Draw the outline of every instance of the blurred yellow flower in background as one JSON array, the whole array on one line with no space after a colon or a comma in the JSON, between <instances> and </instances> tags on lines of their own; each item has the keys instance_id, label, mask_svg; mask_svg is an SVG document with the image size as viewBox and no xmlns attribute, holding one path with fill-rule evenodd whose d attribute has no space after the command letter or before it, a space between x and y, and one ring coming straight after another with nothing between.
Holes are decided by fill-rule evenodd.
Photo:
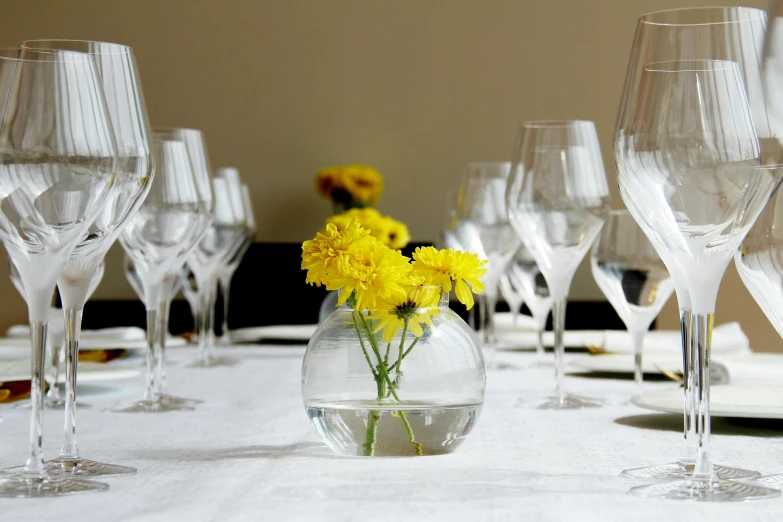
<instances>
[{"instance_id":1,"label":"blurred yellow flower in background","mask_svg":"<svg viewBox=\"0 0 783 522\"><path fill-rule=\"evenodd\" d=\"M481 293L485 288L481 281L487 269L483 267L487 264L486 260L480 260L476 254L448 249L439 250L433 247L419 247L414 251L412 266L414 275L424 276L431 284L442 287L445 292L451 291L452 281L456 283L455 292L457 299L469 309L474 305L473 293Z\"/></svg>"},{"instance_id":2,"label":"blurred yellow flower in background","mask_svg":"<svg viewBox=\"0 0 783 522\"><path fill-rule=\"evenodd\" d=\"M397 221L390 217L381 215L377 210L370 208L355 208L338 215L330 217L327 222L335 225L340 230L344 230L353 219L357 220L363 228L369 230L370 235L381 241L385 245L394 249L402 249L410 242L410 235L407 227L404 223Z\"/></svg>"},{"instance_id":3,"label":"blurred yellow flower in background","mask_svg":"<svg viewBox=\"0 0 783 522\"><path fill-rule=\"evenodd\" d=\"M372 167L361 165L348 165L346 166L331 167L323 169L316 174L316 187L319 194L323 197L332 200L336 208L343 210L354 208L360 208L377 204L383 189L383 176Z\"/></svg>"}]
</instances>

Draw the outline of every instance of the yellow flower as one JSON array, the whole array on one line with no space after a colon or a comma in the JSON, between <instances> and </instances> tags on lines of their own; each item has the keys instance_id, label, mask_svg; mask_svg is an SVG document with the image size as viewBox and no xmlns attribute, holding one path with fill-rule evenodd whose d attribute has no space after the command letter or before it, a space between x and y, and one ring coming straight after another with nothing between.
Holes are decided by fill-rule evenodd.
<instances>
[{"instance_id":1,"label":"yellow flower","mask_svg":"<svg viewBox=\"0 0 783 522\"><path fill-rule=\"evenodd\" d=\"M358 221L362 227L370 231L370 235L381 241L385 245L395 249L405 248L410 240L410 235L407 227L404 223L397 221L390 217L381 215L377 210L370 208L355 208L329 218L326 223L333 223L339 230L343 230L354 218Z\"/></svg>"},{"instance_id":2,"label":"yellow flower","mask_svg":"<svg viewBox=\"0 0 783 522\"><path fill-rule=\"evenodd\" d=\"M313 240L305 241L302 246L302 261L301 268L307 271L306 282L320 287L326 280L328 273L333 270L337 261L349 255L350 250L366 248L366 244L376 241L369 236L369 231L363 229L355 219L347 225L343 231L339 231L335 225L329 223L324 230L318 233Z\"/></svg>"},{"instance_id":3,"label":"yellow flower","mask_svg":"<svg viewBox=\"0 0 783 522\"><path fill-rule=\"evenodd\" d=\"M411 270L410 259L404 256L398 251L390 249L372 237L368 242L352 247L349 254L338 258L333 268L324 279L327 290L341 290L338 300L338 305L344 303L355 291L355 302L354 309L361 311L367 309L374 311L379 299L400 299L406 294L400 285L407 280Z\"/></svg>"},{"instance_id":4,"label":"yellow flower","mask_svg":"<svg viewBox=\"0 0 783 522\"><path fill-rule=\"evenodd\" d=\"M380 300L377 309L369 318L379 322L373 333L383 330L382 338L384 342L391 343L400 329L404 327L406 322L411 333L420 338L423 334L422 324L432 327L431 317L439 313L438 308L441 292L441 288L436 286L404 286L404 297L389 300L385 299Z\"/></svg>"},{"instance_id":5,"label":"yellow flower","mask_svg":"<svg viewBox=\"0 0 783 522\"><path fill-rule=\"evenodd\" d=\"M418 247L413 254L413 274L423 276L432 284L441 287L448 293L452 287L452 280L456 283L455 292L459 301L466 305L467 309L471 309L474 303L472 292L480 293L485 289L480 279L485 274L487 269L482 267L488 262L480 260L476 254L448 249L439 250L433 247Z\"/></svg>"},{"instance_id":6,"label":"yellow flower","mask_svg":"<svg viewBox=\"0 0 783 522\"><path fill-rule=\"evenodd\" d=\"M373 167L357 165L349 165L338 167L331 167L323 169L316 174L316 187L319 194L323 197L331 199L345 208L356 206L364 206L376 204L383 190L383 177Z\"/></svg>"}]
</instances>

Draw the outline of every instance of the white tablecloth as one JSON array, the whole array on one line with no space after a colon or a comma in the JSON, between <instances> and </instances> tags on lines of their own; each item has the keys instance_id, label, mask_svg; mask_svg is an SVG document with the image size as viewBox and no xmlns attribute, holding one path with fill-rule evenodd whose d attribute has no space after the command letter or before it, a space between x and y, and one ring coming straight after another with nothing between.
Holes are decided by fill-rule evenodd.
<instances>
[{"instance_id":1,"label":"white tablecloth","mask_svg":"<svg viewBox=\"0 0 783 522\"><path fill-rule=\"evenodd\" d=\"M652 521L689 520L732 521L783 520L783 498L741 504L719 505L639 499L625 493L634 484L617 476L625 468L670 462L680 453L680 417L653 413L630 406L614 406L591 410L554 412L514 409L516 398L551 387L551 369L504 369L489 372L485 407L475 430L454 455L398 459L341 458L331 454L311 428L301 403L299 373L303 347L246 346L222 349L223 353L243 359L239 366L192 370L183 364L196 354L194 349L172 349L169 382L171 393L205 400L197 411L159 414L121 414L104 411L118 401L141 395L141 379L81 387L81 399L94 407L78 411L79 441L83 456L97 460L134 466L140 471L135 476L104 479L111 484L110 492L53 499L0 501L0 514L4 520L67 521L257 521L319 520L470 521ZM731 423L715 419L714 453L720 463L757 469L765 473L783 472L783 433L774 427ZM2 405L0 466L23 464L27 444L29 412ZM630 390L631 381L568 377L570 390L597 397L608 391ZM47 410L45 417L45 454L56 455L61 439L62 413ZM522 367L534 359L530 354L502 353L503 361ZM139 358L116 361L120 364L142 364ZM669 383L650 383L650 387L673 386Z\"/></svg>"}]
</instances>

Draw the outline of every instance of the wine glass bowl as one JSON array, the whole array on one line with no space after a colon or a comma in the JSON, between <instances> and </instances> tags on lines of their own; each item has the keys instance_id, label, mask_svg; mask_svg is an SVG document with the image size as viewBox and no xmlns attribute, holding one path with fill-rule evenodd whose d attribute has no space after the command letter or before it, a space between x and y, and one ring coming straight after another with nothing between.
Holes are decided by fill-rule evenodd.
<instances>
[{"instance_id":1,"label":"wine glass bowl","mask_svg":"<svg viewBox=\"0 0 783 522\"><path fill-rule=\"evenodd\" d=\"M575 271L600 231L609 208L609 192L594 122L554 120L522 123L506 192L509 219L516 233L532 257L546 281L553 305L555 344L556 391L554 396L518 403L523 407L533 406L543 409L575 409L599 406L595 401L566 394L563 386L565 303Z\"/></svg>"}]
</instances>

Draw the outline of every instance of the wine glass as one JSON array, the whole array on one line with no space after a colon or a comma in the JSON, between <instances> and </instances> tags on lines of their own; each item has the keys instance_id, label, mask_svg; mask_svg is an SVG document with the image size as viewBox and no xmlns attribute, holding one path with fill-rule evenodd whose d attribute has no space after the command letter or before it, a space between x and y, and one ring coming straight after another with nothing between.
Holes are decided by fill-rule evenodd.
<instances>
[{"instance_id":1,"label":"wine glass","mask_svg":"<svg viewBox=\"0 0 783 522\"><path fill-rule=\"evenodd\" d=\"M196 280L194 275L186 263L182 268L179 274L181 290L189 306L194 322L193 335L191 338L191 342L197 339L200 328L200 302Z\"/></svg>"},{"instance_id":2,"label":"wine glass","mask_svg":"<svg viewBox=\"0 0 783 522\"><path fill-rule=\"evenodd\" d=\"M79 339L84 305L88 299L87 294L108 249L112 246L127 222L136 212L146 196L153 171L148 120L133 50L128 46L111 43L74 40L29 40L21 43L21 47L43 53L64 50L80 52L93 56L106 98L118 148L118 167L114 179L114 188L103 208L69 258L58 279L58 283L66 324L65 358L66 364L66 392L64 440L59 456L47 463L50 472L84 476L135 474L134 468L97 462L80 457L76 437L75 413Z\"/></svg>"},{"instance_id":3,"label":"wine glass","mask_svg":"<svg viewBox=\"0 0 783 522\"><path fill-rule=\"evenodd\" d=\"M448 234L463 250L477 254L482 259L487 260L487 271L482 281L486 289L480 296L480 305L479 310L483 344L485 358L489 367L494 367L494 353L498 345L494 324L494 316L498 295L499 281L519 243L508 219L505 201L505 188L509 172L510 162L477 162L468 164L465 170L457 197L453 219L449 224Z\"/></svg>"},{"instance_id":4,"label":"wine glass","mask_svg":"<svg viewBox=\"0 0 783 522\"><path fill-rule=\"evenodd\" d=\"M631 490L636 495L708 501L738 501L780 495L778 490L741 484L715 477L710 449L709 376L712 328L718 289L728 263L769 197L774 185L754 168L762 156L742 76L737 63L725 60L675 60L648 64L643 69L637 101L628 125L616 145L619 169L618 177L622 198L656 248L668 268L675 266L684 279L690 297L695 361L695 387L697 458L691 477L685 480L636 487Z\"/></svg>"},{"instance_id":5,"label":"wine glass","mask_svg":"<svg viewBox=\"0 0 783 522\"><path fill-rule=\"evenodd\" d=\"M188 259L188 265L195 275L200 295L201 306L199 340L199 356L192 366L201 368L237 364L233 359L215 356L213 352L215 346L214 329L214 312L217 288L218 271L238 249L245 237L244 222L244 210L236 207L232 201L229 182L225 178L217 177L212 180L215 197L215 219ZM241 188L239 205L241 205Z\"/></svg>"},{"instance_id":6,"label":"wine glass","mask_svg":"<svg viewBox=\"0 0 783 522\"><path fill-rule=\"evenodd\" d=\"M103 90L93 56L71 51L39 53L20 48L0 50L0 99L3 106L0 116L0 237L19 273L28 307L31 335L31 400L32 404L29 454L23 470L7 472L0 480L0 497L48 497L80 492L107 490L109 485L84 480L51 476L44 463L42 450L45 353L50 304L59 274L76 245L84 238L88 228L107 202L118 165L117 147Z\"/></svg>"},{"instance_id":7,"label":"wine glass","mask_svg":"<svg viewBox=\"0 0 783 522\"><path fill-rule=\"evenodd\" d=\"M631 335L633 348L635 392L639 395L643 390L642 350L645 337L653 320L657 317L666 302L674 291L674 284L665 266L657 252L629 212L625 210L610 211L607 221L592 250L591 267L594 279L624 323Z\"/></svg>"},{"instance_id":8,"label":"wine glass","mask_svg":"<svg viewBox=\"0 0 783 522\"><path fill-rule=\"evenodd\" d=\"M637 102L643 68L646 64L671 60L704 59L721 59L737 62L741 70L763 155L770 158L764 162L780 163L776 158L779 148L776 137L780 137L781 121L775 122L764 101L760 57L762 53L767 19L764 11L745 7L706 7L668 10L649 13L639 18L630 57L615 129L615 159L619 172L623 169L622 159L617 152L628 127L633 123L631 115ZM696 458L696 447L693 387L694 375L692 360L691 301L684 276L674 263L667 261L668 254L653 243L667 266L674 282L679 306L683 348L684 380L684 441L680 457L676 462L624 471L623 476L630 478L661 480L679 479L691 475ZM722 466L715 466L716 474L722 478L744 478L748 470L738 470Z\"/></svg>"},{"instance_id":9,"label":"wine glass","mask_svg":"<svg viewBox=\"0 0 783 522\"><path fill-rule=\"evenodd\" d=\"M246 185L240 183L239 174L237 169L231 167L218 169L218 176L226 179L229 185L233 209L242 209L241 216L243 221L244 234L234 250L227 259L227 261L222 267L218 267L218 280L220 291L223 296L223 306L224 310L223 317L221 344L230 344L230 337L228 327L229 301L231 280L242 259L252 243L255 230L255 223L250 202L248 189Z\"/></svg>"},{"instance_id":10,"label":"wine glass","mask_svg":"<svg viewBox=\"0 0 783 522\"><path fill-rule=\"evenodd\" d=\"M780 183L783 178L783 165L768 165L755 168L765 171L762 177L777 181L772 198L760 215L734 256L735 264L741 279L766 316L779 334L783 337L783 252L783 193L780 189ZM780 488L783 483L783 474L775 474L754 479L753 483Z\"/></svg>"},{"instance_id":11,"label":"wine glass","mask_svg":"<svg viewBox=\"0 0 783 522\"><path fill-rule=\"evenodd\" d=\"M499 279L499 289L500 293L508 305L511 318L511 326L517 326L521 312L521 308L524 302L523 295L511 281L511 270L509 266Z\"/></svg>"},{"instance_id":12,"label":"wine glass","mask_svg":"<svg viewBox=\"0 0 783 522\"><path fill-rule=\"evenodd\" d=\"M66 401L61 397L59 389L60 359L62 354L61 350L65 341L65 328L62 308L53 308L50 311L47 339L47 353L50 359L51 371L50 386L44 401L44 408L49 409L61 409L65 407ZM23 284L18 271L13 262L9 260L9 275L16 289L24 299L25 295ZM88 301L103 278L105 266L102 260L88 287L87 299ZM30 409L33 404L26 402L16 406L21 409ZM91 407L87 404L76 402L76 408Z\"/></svg>"},{"instance_id":13,"label":"wine glass","mask_svg":"<svg viewBox=\"0 0 783 522\"><path fill-rule=\"evenodd\" d=\"M211 192L205 193L203 188L209 185L197 180L201 174L193 170L188 148L189 139L178 139L178 135L201 139L200 131L192 130L177 130L164 133L153 132L153 147L156 172L147 198L122 232L120 240L127 255L131 258L141 280L147 314L147 329L146 386L144 399L114 410L128 413L169 411L182 408L162 400L159 395L155 377L159 363L160 322L159 313L161 302L167 298L166 275L177 274L210 223L212 207Z\"/></svg>"},{"instance_id":14,"label":"wine glass","mask_svg":"<svg viewBox=\"0 0 783 522\"><path fill-rule=\"evenodd\" d=\"M552 298L545 278L539 269L534 258L528 249L522 244L514 254L507 269L507 273L510 285L518 291L531 313L536 325L536 348L537 360L532 366L551 366L551 362L545 360L545 350L543 342L543 336L552 306Z\"/></svg>"},{"instance_id":15,"label":"wine glass","mask_svg":"<svg viewBox=\"0 0 783 522\"><path fill-rule=\"evenodd\" d=\"M523 407L533 406L542 409L577 409L600 406L598 402L566 393L563 385L565 306L571 283L577 268L600 231L609 208L609 192L594 124L588 121L552 121L526 122L521 125L515 160L507 191L508 212L511 223L546 280L553 304L553 311L556 393L544 399L518 403Z\"/></svg>"}]
</instances>

